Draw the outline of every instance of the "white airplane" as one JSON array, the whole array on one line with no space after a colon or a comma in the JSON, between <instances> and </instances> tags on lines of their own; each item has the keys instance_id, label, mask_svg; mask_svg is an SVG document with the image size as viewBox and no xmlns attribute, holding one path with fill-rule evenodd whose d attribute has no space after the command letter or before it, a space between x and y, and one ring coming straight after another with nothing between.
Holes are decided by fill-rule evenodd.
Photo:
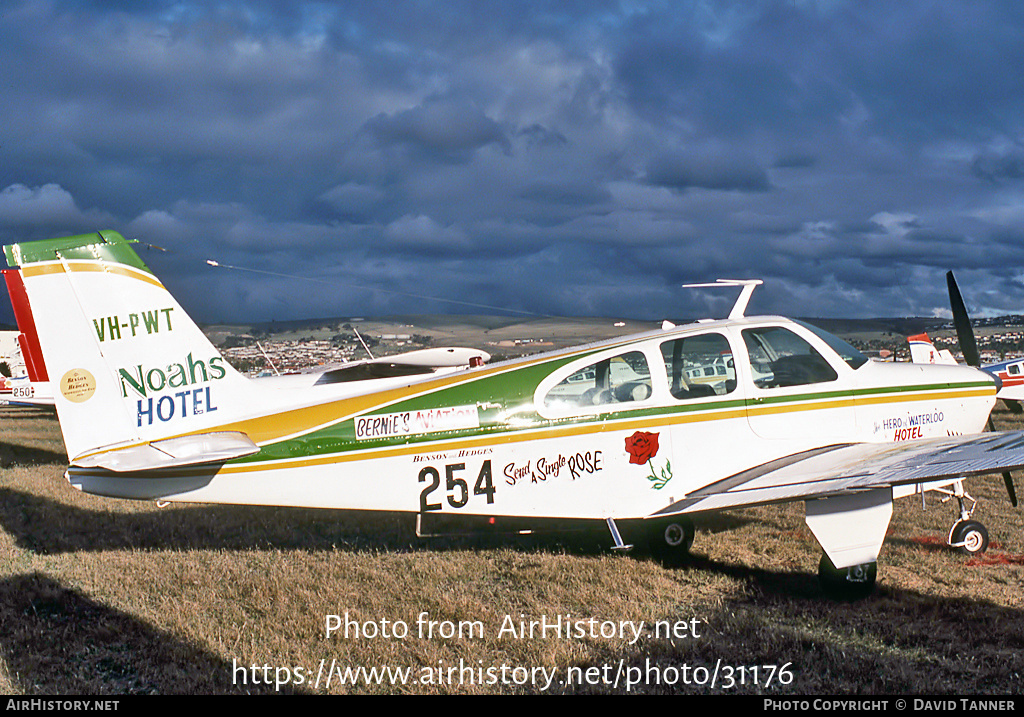
<instances>
[{"instance_id":1,"label":"white airplane","mask_svg":"<svg viewBox=\"0 0 1024 717\"><path fill-rule=\"evenodd\" d=\"M7 385L0 387L0 399L12 404L35 406L54 406L55 403L42 355L31 312L20 273L13 269L3 271L19 331L16 334L20 365L9 379L0 382Z\"/></svg>"},{"instance_id":2,"label":"white airplane","mask_svg":"<svg viewBox=\"0 0 1024 717\"><path fill-rule=\"evenodd\" d=\"M838 338L800 322L778 317L746 317L744 309L756 282L721 282L743 288L729 319L679 326L440 375L393 376L281 389L235 372L119 233L106 232L5 246L8 263L21 269L47 366L55 383L55 400L69 458L68 480L87 493L139 499L398 511L423 516L477 516L516 519L586 519L605 522L618 549L629 547L623 537L644 537L660 555L685 555L693 542L693 515L779 502L805 501L808 525L824 551L818 574L828 593L863 595L876 581L876 564L895 499L932 481L992 473L1024 466L1024 433L983 433L997 390L992 377L973 368L872 362ZM684 368L710 355L722 358L729 370L720 393L686 380ZM960 519L952 534L961 549L984 549L981 523ZM565 401L582 389L591 397L586 403Z\"/></svg>"}]
</instances>

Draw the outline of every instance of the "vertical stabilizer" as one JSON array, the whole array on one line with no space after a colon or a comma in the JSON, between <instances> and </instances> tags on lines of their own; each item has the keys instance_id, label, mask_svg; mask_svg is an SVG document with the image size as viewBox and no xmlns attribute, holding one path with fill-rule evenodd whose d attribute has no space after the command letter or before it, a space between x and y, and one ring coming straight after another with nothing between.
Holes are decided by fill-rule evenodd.
<instances>
[{"instance_id":1,"label":"vertical stabilizer","mask_svg":"<svg viewBox=\"0 0 1024 717\"><path fill-rule=\"evenodd\" d=\"M936 364L957 365L957 361L947 349L940 350L936 349L926 332L918 335L908 336L908 341L910 348L912 362L920 364Z\"/></svg>"},{"instance_id":2,"label":"vertical stabilizer","mask_svg":"<svg viewBox=\"0 0 1024 717\"><path fill-rule=\"evenodd\" d=\"M14 269L3 270L3 272L19 332L18 340L29 378L33 382L46 382L48 378L39 343L38 335L28 301L27 295L20 272Z\"/></svg>"},{"instance_id":3,"label":"vertical stabilizer","mask_svg":"<svg viewBox=\"0 0 1024 717\"><path fill-rule=\"evenodd\" d=\"M122 236L107 230L99 233L4 246L9 265L19 267L44 363L50 379L68 454L71 461L114 448L207 431L235 417L244 397L252 392L247 379L234 371Z\"/></svg>"}]
</instances>

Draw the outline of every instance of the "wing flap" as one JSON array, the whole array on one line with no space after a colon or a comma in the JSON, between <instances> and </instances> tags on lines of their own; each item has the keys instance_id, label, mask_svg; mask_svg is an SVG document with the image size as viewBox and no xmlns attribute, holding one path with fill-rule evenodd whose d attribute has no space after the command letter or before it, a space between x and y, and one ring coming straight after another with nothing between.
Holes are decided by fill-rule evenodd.
<instances>
[{"instance_id":1,"label":"wing flap","mask_svg":"<svg viewBox=\"0 0 1024 717\"><path fill-rule=\"evenodd\" d=\"M796 454L740 473L699 489L660 511L656 515L724 509L801 499L824 497L884 487L1000 472L1024 468L1024 432L1007 432L922 440L902 443L837 445Z\"/></svg>"}]
</instances>

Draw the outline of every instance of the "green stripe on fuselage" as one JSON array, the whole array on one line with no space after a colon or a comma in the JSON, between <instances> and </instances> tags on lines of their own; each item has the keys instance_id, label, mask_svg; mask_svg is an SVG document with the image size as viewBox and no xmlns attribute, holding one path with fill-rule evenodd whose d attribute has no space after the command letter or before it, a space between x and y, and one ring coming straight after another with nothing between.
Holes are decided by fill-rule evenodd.
<instances>
[{"instance_id":1,"label":"green stripe on fuselage","mask_svg":"<svg viewBox=\"0 0 1024 717\"><path fill-rule=\"evenodd\" d=\"M260 453L236 461L243 463L364 451L410 445L490 437L497 443L508 437L527 431L556 429L585 430L588 425L610 422L633 422L647 418L660 423L673 416L684 422L735 417L738 411L756 414L762 410L768 413L811 410L855 404L859 401L870 403L901 403L925 393L942 393L995 388L990 382L978 381L952 384L944 383L814 392L758 398L733 398L725 395L719 400L680 403L631 409L622 403L610 405L602 412L558 418L544 418L533 406L534 391L541 381L563 366L594 351L575 353L521 368L511 367L505 371L478 379L461 381L452 386L432 390L401 400L383 404L359 415L365 417L448 407L474 405L478 407L479 427L356 440L354 419L349 418L300 436L262 446Z\"/></svg>"}]
</instances>

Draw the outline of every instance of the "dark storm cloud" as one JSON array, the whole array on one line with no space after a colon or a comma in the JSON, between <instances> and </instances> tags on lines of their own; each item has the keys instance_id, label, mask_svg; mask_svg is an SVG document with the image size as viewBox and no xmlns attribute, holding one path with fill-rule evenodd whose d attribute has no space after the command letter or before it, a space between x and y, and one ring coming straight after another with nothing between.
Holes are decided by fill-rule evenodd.
<instances>
[{"instance_id":1,"label":"dark storm cloud","mask_svg":"<svg viewBox=\"0 0 1024 717\"><path fill-rule=\"evenodd\" d=\"M971 169L976 176L992 182L1003 180L1017 180L1024 179L1024 148L1017 147L987 150L980 153L972 160Z\"/></svg>"},{"instance_id":2,"label":"dark storm cloud","mask_svg":"<svg viewBox=\"0 0 1024 717\"><path fill-rule=\"evenodd\" d=\"M718 190L755 191L767 191L770 186L766 172L754 162L746 158L729 154L705 155L698 155L691 152L657 157L647 166L646 179L653 184L676 189L699 188Z\"/></svg>"},{"instance_id":3,"label":"dark storm cloud","mask_svg":"<svg viewBox=\"0 0 1024 717\"><path fill-rule=\"evenodd\" d=\"M507 151L508 143L499 125L471 103L432 99L422 105L390 116L381 114L368 121L365 127L384 146L395 144L410 146L430 158L457 161L468 161L473 150L493 143L501 146Z\"/></svg>"},{"instance_id":4,"label":"dark storm cloud","mask_svg":"<svg viewBox=\"0 0 1024 717\"><path fill-rule=\"evenodd\" d=\"M203 318L255 318L418 310L423 301L358 287L378 287L421 295L474 296L479 302L548 314L602 313L657 318L702 313L717 300L678 288L682 282L754 275L768 282L751 308L782 313L837 315L929 314L945 305L942 275L947 268L962 269L961 286L983 312L1024 307L1024 167L1022 10L1014 3L971 5L939 1L896 3L819 0L676 3L522 3L473 1L345 4L259 0L220 2L9 2L0 18L0 60L10 71L0 89L6 120L0 124L0 239L6 241L112 228L172 250L146 258ZM327 283L331 291L288 288L288 279L208 268L206 258Z\"/></svg>"}]
</instances>

